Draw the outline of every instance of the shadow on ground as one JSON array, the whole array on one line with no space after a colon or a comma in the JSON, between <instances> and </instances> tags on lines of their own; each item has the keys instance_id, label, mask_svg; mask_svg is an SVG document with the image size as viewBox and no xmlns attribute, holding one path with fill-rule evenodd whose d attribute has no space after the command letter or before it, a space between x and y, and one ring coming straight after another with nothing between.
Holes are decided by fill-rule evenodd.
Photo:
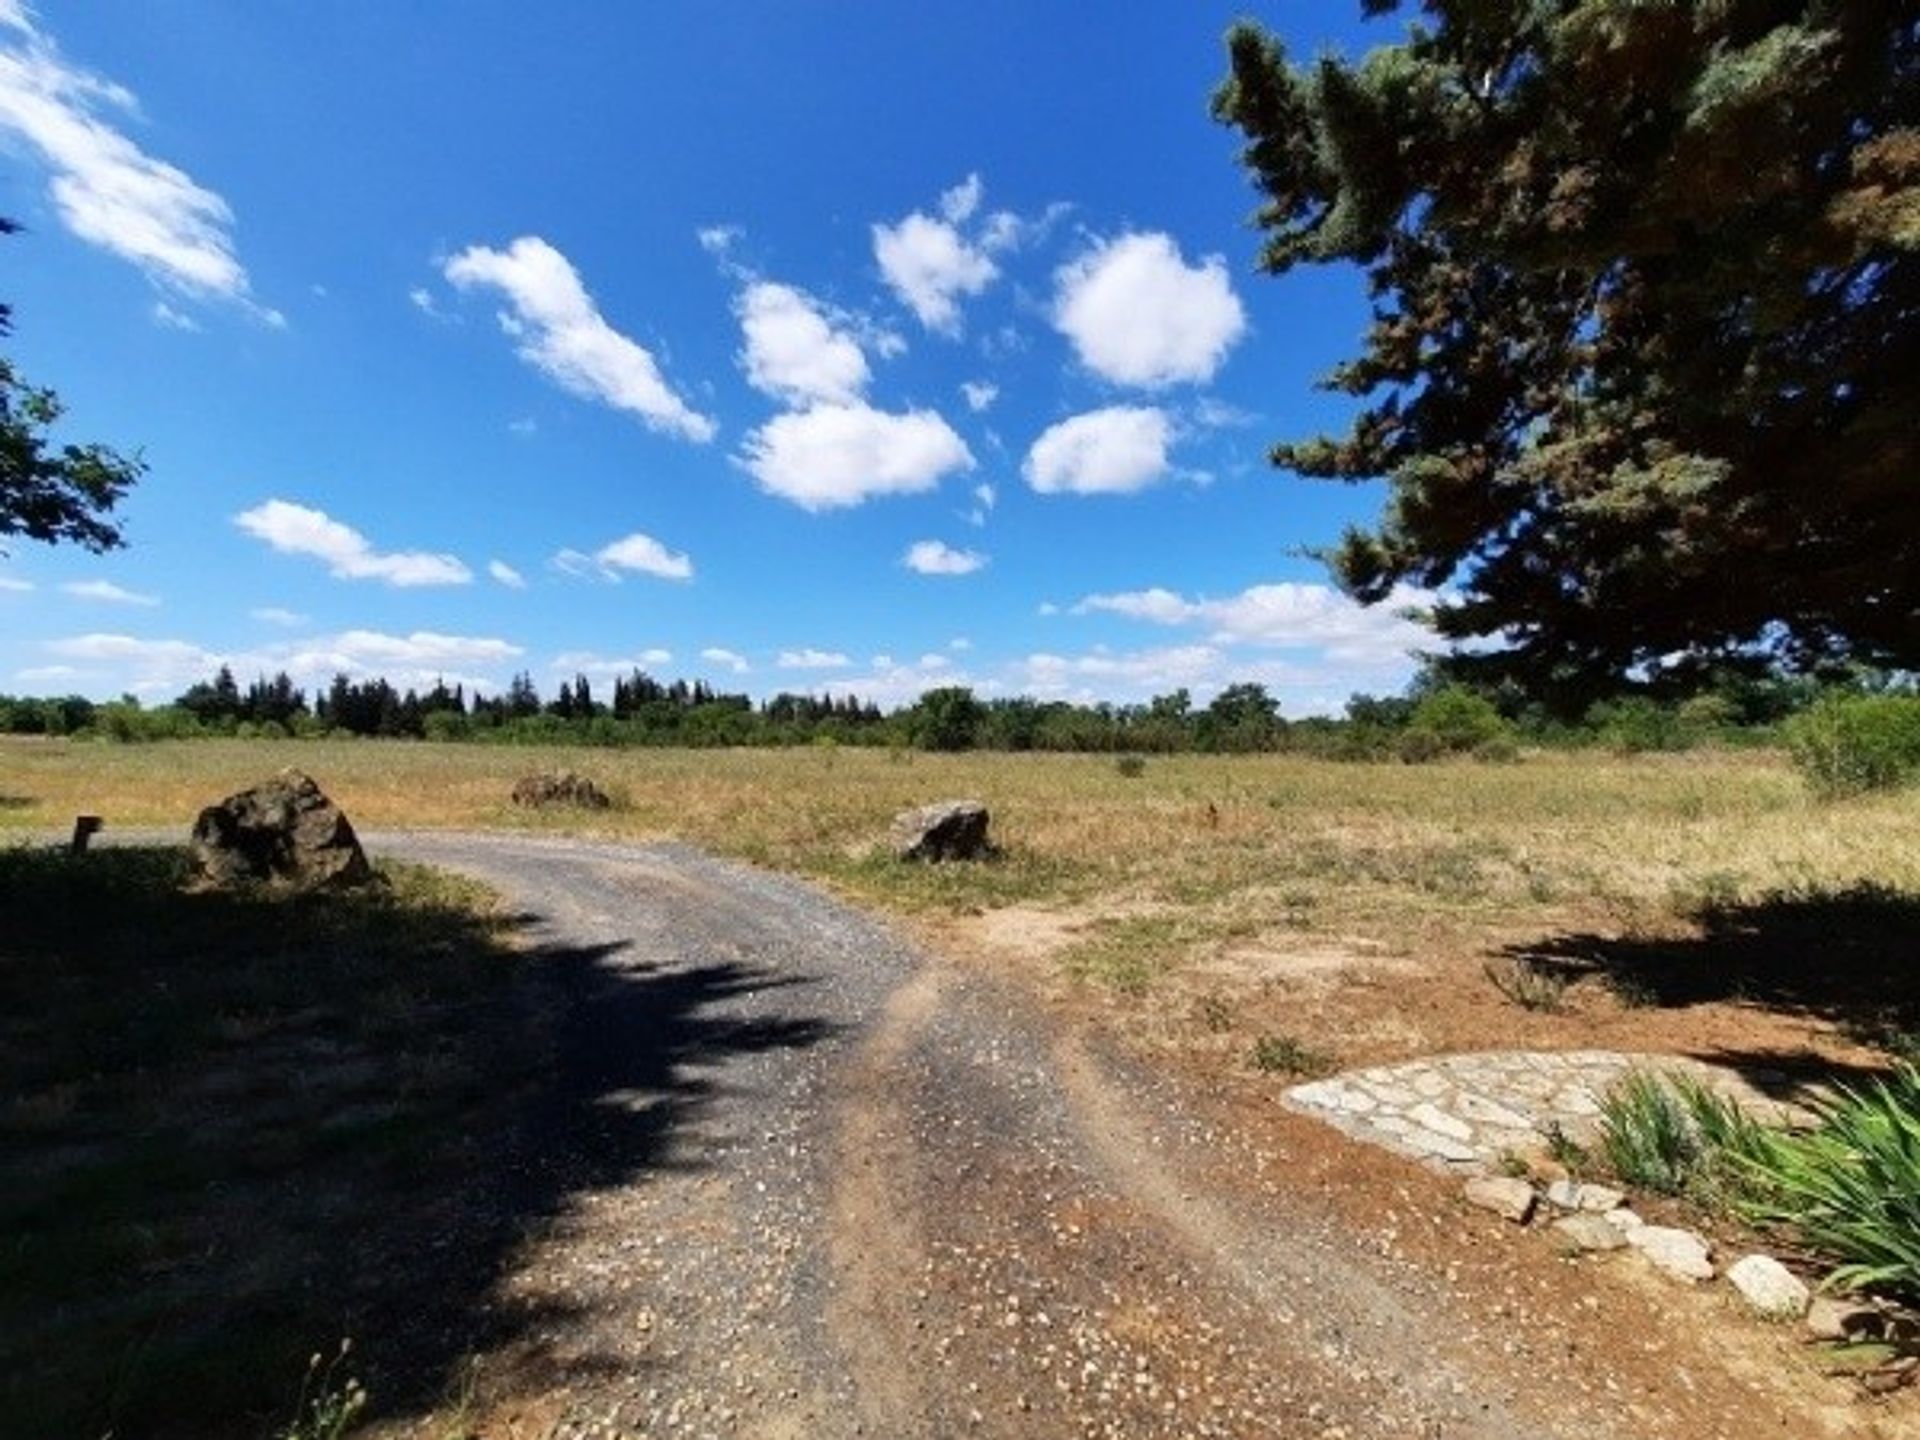
<instances>
[{"instance_id":1,"label":"shadow on ground","mask_svg":"<svg viewBox=\"0 0 1920 1440\"><path fill-rule=\"evenodd\" d=\"M668 970L621 947L522 949L515 938L540 917L490 915L476 886L411 867L391 867L389 886L335 898L187 893L179 852L141 848L70 858L52 851L0 850L0 1385L0 1431L28 1435L258 1437L291 1419L310 1354L354 1338L353 1366L383 1413L405 1413L443 1400L471 1355L548 1329L558 1317L500 1309L491 1294L518 1246L583 1191L698 1162L675 1137L711 1096L701 1072L729 1055L816 1043L829 1026L804 1012L803 988L780 1018L749 1021L724 1013L728 997L795 983L737 963Z\"/></svg>"},{"instance_id":2,"label":"shadow on ground","mask_svg":"<svg viewBox=\"0 0 1920 1440\"><path fill-rule=\"evenodd\" d=\"M1835 891L1789 890L1744 903L1703 905L1690 916L1690 932L1674 936L1566 934L1506 949L1509 958L1574 979L1598 978L1631 1002L1673 1007L1726 1000L1831 1023L1870 1043L1887 1043L1920 1029L1920 894L1867 884Z\"/></svg>"}]
</instances>

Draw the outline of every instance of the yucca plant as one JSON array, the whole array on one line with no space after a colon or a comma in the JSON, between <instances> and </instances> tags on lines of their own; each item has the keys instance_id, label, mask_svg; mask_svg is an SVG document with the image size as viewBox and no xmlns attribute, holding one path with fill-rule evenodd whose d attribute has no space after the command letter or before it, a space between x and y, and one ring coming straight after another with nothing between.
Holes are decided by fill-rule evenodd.
<instances>
[{"instance_id":1,"label":"yucca plant","mask_svg":"<svg viewBox=\"0 0 1920 1440\"><path fill-rule=\"evenodd\" d=\"M1625 1076L1602 1097L1599 1133L1602 1150L1617 1177L1630 1185L1663 1194L1678 1194L1684 1189L1700 1162L1702 1141L1681 1100L1670 1085L1655 1074L1635 1070Z\"/></svg>"},{"instance_id":2,"label":"yucca plant","mask_svg":"<svg viewBox=\"0 0 1920 1440\"><path fill-rule=\"evenodd\" d=\"M1826 1284L1844 1290L1866 1289L1920 1302L1920 1067L1905 1065L1865 1089L1842 1089L1838 1098L1823 1107L1818 1127L1800 1134L1767 1134L1738 1162L1757 1181L1747 1211L1756 1219L1786 1226L1811 1250L1839 1261Z\"/></svg>"}]
</instances>

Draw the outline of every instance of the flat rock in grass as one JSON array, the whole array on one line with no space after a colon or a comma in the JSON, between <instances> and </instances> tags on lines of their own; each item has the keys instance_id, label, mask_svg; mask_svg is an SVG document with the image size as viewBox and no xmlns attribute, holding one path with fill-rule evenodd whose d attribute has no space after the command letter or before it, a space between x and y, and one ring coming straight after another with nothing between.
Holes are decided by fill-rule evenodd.
<instances>
[{"instance_id":1,"label":"flat rock in grass","mask_svg":"<svg viewBox=\"0 0 1920 1440\"><path fill-rule=\"evenodd\" d=\"M1468 1181L1464 1188L1464 1195L1469 1204L1491 1211L1516 1224L1525 1224L1532 1214L1536 1203L1536 1192L1528 1182L1514 1177L1477 1177Z\"/></svg>"},{"instance_id":2,"label":"flat rock in grass","mask_svg":"<svg viewBox=\"0 0 1920 1440\"><path fill-rule=\"evenodd\" d=\"M1566 1211L1580 1211L1603 1214L1621 1206L1626 1198L1623 1192L1606 1186L1563 1179L1552 1182L1545 1192L1547 1201L1557 1208Z\"/></svg>"},{"instance_id":3,"label":"flat rock in grass","mask_svg":"<svg viewBox=\"0 0 1920 1440\"><path fill-rule=\"evenodd\" d=\"M925 861L969 860L989 854L988 830L989 813L985 805L971 799L935 803L899 814L892 823L889 840L893 852L899 859Z\"/></svg>"},{"instance_id":4,"label":"flat rock in grass","mask_svg":"<svg viewBox=\"0 0 1920 1440\"><path fill-rule=\"evenodd\" d=\"M1812 1298L1810 1288L1776 1259L1763 1254L1752 1254L1737 1260L1727 1271L1727 1279L1755 1311L1770 1319L1791 1320L1800 1318L1806 1311Z\"/></svg>"},{"instance_id":5,"label":"flat rock in grass","mask_svg":"<svg viewBox=\"0 0 1920 1440\"><path fill-rule=\"evenodd\" d=\"M1712 1279L1715 1273L1707 1242L1694 1232L1671 1227L1643 1225L1623 1233L1628 1243L1645 1256L1656 1269L1677 1279L1694 1282Z\"/></svg>"},{"instance_id":6,"label":"flat rock in grass","mask_svg":"<svg viewBox=\"0 0 1920 1440\"><path fill-rule=\"evenodd\" d=\"M358 886L373 880L373 873L349 820L309 776L291 768L270 779L201 810L192 831L190 851L201 883L220 888L265 881L301 890Z\"/></svg>"},{"instance_id":7,"label":"flat rock in grass","mask_svg":"<svg viewBox=\"0 0 1920 1440\"><path fill-rule=\"evenodd\" d=\"M1606 1252L1625 1248L1628 1243L1626 1234L1600 1214L1577 1211L1554 1220L1551 1228L1567 1248L1579 1252Z\"/></svg>"}]
</instances>

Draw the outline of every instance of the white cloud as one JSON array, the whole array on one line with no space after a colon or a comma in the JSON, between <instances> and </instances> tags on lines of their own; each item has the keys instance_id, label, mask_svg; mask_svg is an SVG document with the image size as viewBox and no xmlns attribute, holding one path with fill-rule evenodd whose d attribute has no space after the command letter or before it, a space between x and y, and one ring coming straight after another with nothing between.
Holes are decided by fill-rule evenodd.
<instances>
[{"instance_id":1,"label":"white cloud","mask_svg":"<svg viewBox=\"0 0 1920 1440\"><path fill-rule=\"evenodd\" d=\"M948 643L948 649L957 652L966 652L973 648L971 639L963 636L952 638Z\"/></svg>"},{"instance_id":2,"label":"white cloud","mask_svg":"<svg viewBox=\"0 0 1920 1440\"><path fill-rule=\"evenodd\" d=\"M256 607L249 612L251 618L264 623L291 628L300 626L308 623L309 616L281 607Z\"/></svg>"},{"instance_id":3,"label":"white cloud","mask_svg":"<svg viewBox=\"0 0 1920 1440\"><path fill-rule=\"evenodd\" d=\"M1074 607L1075 613L1109 613L1168 626L1204 625L1213 644L1318 650L1328 661L1357 665L1404 663L1410 651L1433 644L1433 633L1406 615L1406 611L1433 604L1432 594L1401 586L1378 606L1362 606L1329 585L1287 582L1254 586L1221 600L1189 599L1164 588L1087 596Z\"/></svg>"},{"instance_id":4,"label":"white cloud","mask_svg":"<svg viewBox=\"0 0 1920 1440\"><path fill-rule=\"evenodd\" d=\"M862 403L824 404L775 417L749 434L737 459L764 490L813 511L855 505L873 496L922 492L933 488L946 473L974 468L975 460L964 442L937 413L921 409L893 415Z\"/></svg>"},{"instance_id":5,"label":"white cloud","mask_svg":"<svg viewBox=\"0 0 1920 1440\"><path fill-rule=\"evenodd\" d=\"M177 309L163 300L156 300L150 310L150 315L154 323L161 328L190 333L199 331L201 327L193 317Z\"/></svg>"},{"instance_id":6,"label":"white cloud","mask_svg":"<svg viewBox=\"0 0 1920 1440\"><path fill-rule=\"evenodd\" d=\"M697 240L703 250L712 255L719 257L726 257L731 249L744 235L744 229L738 225L724 224L698 228L695 233Z\"/></svg>"},{"instance_id":7,"label":"white cloud","mask_svg":"<svg viewBox=\"0 0 1920 1440\"><path fill-rule=\"evenodd\" d=\"M538 422L531 417L520 417L508 422L507 428L510 433L523 438L533 436L538 430Z\"/></svg>"},{"instance_id":8,"label":"white cloud","mask_svg":"<svg viewBox=\"0 0 1920 1440\"><path fill-rule=\"evenodd\" d=\"M788 285L762 281L750 284L735 303L746 346L740 360L751 385L796 406L813 401L854 402L863 393L870 373L861 347L849 332L834 327L812 297Z\"/></svg>"},{"instance_id":9,"label":"white cloud","mask_svg":"<svg viewBox=\"0 0 1920 1440\"><path fill-rule=\"evenodd\" d=\"M712 664L721 666L736 674L748 673L750 666L745 657L731 650L719 647L707 647L700 652L700 658Z\"/></svg>"},{"instance_id":10,"label":"white cloud","mask_svg":"<svg viewBox=\"0 0 1920 1440\"><path fill-rule=\"evenodd\" d=\"M18 680L30 683L39 683L49 681L66 680L80 677L85 673L78 667L61 664L27 667L15 672Z\"/></svg>"},{"instance_id":11,"label":"white cloud","mask_svg":"<svg viewBox=\"0 0 1920 1440\"><path fill-rule=\"evenodd\" d=\"M663 579L686 580L693 576L693 565L688 555L671 551L656 539L643 533L636 532L596 550L593 558L610 579L618 579L618 572L626 571L650 575Z\"/></svg>"},{"instance_id":12,"label":"white cloud","mask_svg":"<svg viewBox=\"0 0 1920 1440\"><path fill-rule=\"evenodd\" d=\"M416 551L380 552L361 533L318 510L275 498L235 517L235 524L281 553L306 555L322 560L337 579L374 579L400 588L464 584L473 578L466 565L452 555Z\"/></svg>"},{"instance_id":13,"label":"white cloud","mask_svg":"<svg viewBox=\"0 0 1920 1440\"><path fill-rule=\"evenodd\" d=\"M426 688L442 678L453 684L497 686L497 674L475 672L497 671L524 653L521 647L503 639L419 631L401 635L356 628L336 634L234 651L220 651L179 639L145 639L119 634L94 633L47 641L42 648L55 659L87 666L99 692L177 693L193 682L210 678L224 664L242 679L284 671L302 687L321 688L338 672L361 679L380 674L400 688Z\"/></svg>"},{"instance_id":14,"label":"white cloud","mask_svg":"<svg viewBox=\"0 0 1920 1440\"><path fill-rule=\"evenodd\" d=\"M976 572L988 563L985 555L972 551L955 549L938 540L924 540L913 543L904 554L902 562L906 567L922 575L936 576L962 576Z\"/></svg>"},{"instance_id":15,"label":"white cloud","mask_svg":"<svg viewBox=\"0 0 1920 1440\"><path fill-rule=\"evenodd\" d=\"M569 392L640 416L650 428L704 443L714 438L716 423L695 411L668 385L651 353L606 323L568 258L540 237L523 235L502 251L475 245L446 261L442 273L459 289L490 285L503 293L513 309L500 315L503 328L518 340L517 353Z\"/></svg>"},{"instance_id":16,"label":"white cloud","mask_svg":"<svg viewBox=\"0 0 1920 1440\"><path fill-rule=\"evenodd\" d=\"M968 381L961 384L960 389L969 409L976 413L984 412L992 405L999 395L999 387L988 381Z\"/></svg>"},{"instance_id":17,"label":"white cloud","mask_svg":"<svg viewBox=\"0 0 1920 1440\"><path fill-rule=\"evenodd\" d=\"M456 321L458 317L441 309L432 292L423 286L415 286L408 291L408 300L415 309L432 320L450 323Z\"/></svg>"},{"instance_id":18,"label":"white cloud","mask_svg":"<svg viewBox=\"0 0 1920 1440\"><path fill-rule=\"evenodd\" d=\"M877 223L872 226L873 253L886 283L927 329L955 336L960 330L959 298L980 294L1000 273L983 246L973 244L958 229L977 209L982 191L978 176L970 176L967 181L942 195L940 219L916 210L894 225Z\"/></svg>"},{"instance_id":19,"label":"white cloud","mask_svg":"<svg viewBox=\"0 0 1920 1440\"><path fill-rule=\"evenodd\" d=\"M813 670L846 668L852 663L849 657L841 652L831 652L809 647L798 650L780 651L776 663L778 668L792 670Z\"/></svg>"},{"instance_id":20,"label":"white cloud","mask_svg":"<svg viewBox=\"0 0 1920 1440\"><path fill-rule=\"evenodd\" d=\"M1072 343L1082 363L1101 377L1121 384L1157 388L1183 381L1204 382L1212 377L1247 327L1244 310L1230 283L1224 259L1216 254L1191 267L1184 263L1173 240L1163 233L1130 234L1098 247L1057 271L1053 323Z\"/></svg>"},{"instance_id":21,"label":"white cloud","mask_svg":"<svg viewBox=\"0 0 1920 1440\"><path fill-rule=\"evenodd\" d=\"M1169 472L1168 448L1172 438L1172 426L1166 414L1157 408L1118 406L1080 414L1052 425L1035 440L1023 465L1023 475L1033 489L1041 493L1102 494L1130 494L1150 486Z\"/></svg>"},{"instance_id":22,"label":"white cloud","mask_svg":"<svg viewBox=\"0 0 1920 1440\"><path fill-rule=\"evenodd\" d=\"M10 576L0 575L0 592L25 593L35 589L34 584L29 581Z\"/></svg>"},{"instance_id":23,"label":"white cloud","mask_svg":"<svg viewBox=\"0 0 1920 1440\"><path fill-rule=\"evenodd\" d=\"M647 671L670 664L674 658L671 651L658 647L646 649L628 657L604 657L590 651L571 651L556 655L550 667L553 671L585 674L591 679L609 680L615 678L624 678L635 670Z\"/></svg>"},{"instance_id":24,"label":"white cloud","mask_svg":"<svg viewBox=\"0 0 1920 1440\"><path fill-rule=\"evenodd\" d=\"M493 559L488 562L487 570L490 577L500 584L513 589L525 589L527 583L521 573L509 564L497 559Z\"/></svg>"},{"instance_id":25,"label":"white cloud","mask_svg":"<svg viewBox=\"0 0 1920 1440\"><path fill-rule=\"evenodd\" d=\"M112 582L103 580L64 583L60 588L65 593L81 599L145 607L156 607L160 602L157 597L128 590Z\"/></svg>"},{"instance_id":26,"label":"white cloud","mask_svg":"<svg viewBox=\"0 0 1920 1440\"><path fill-rule=\"evenodd\" d=\"M111 123L120 116L138 118L138 102L127 88L66 62L51 39L36 28L25 7L13 2L0 15L13 34L0 41L0 129L26 141L50 171L49 191L62 222L76 236L137 265L151 278L186 296L223 298L246 306L268 323L283 323L277 313L252 304L248 276L236 255L231 232L234 217L226 201L174 165L149 155Z\"/></svg>"},{"instance_id":27,"label":"white cloud","mask_svg":"<svg viewBox=\"0 0 1920 1440\"><path fill-rule=\"evenodd\" d=\"M1056 603L1049 601L1043 601L1036 607L1036 613L1042 617L1052 617L1061 614L1060 608Z\"/></svg>"}]
</instances>

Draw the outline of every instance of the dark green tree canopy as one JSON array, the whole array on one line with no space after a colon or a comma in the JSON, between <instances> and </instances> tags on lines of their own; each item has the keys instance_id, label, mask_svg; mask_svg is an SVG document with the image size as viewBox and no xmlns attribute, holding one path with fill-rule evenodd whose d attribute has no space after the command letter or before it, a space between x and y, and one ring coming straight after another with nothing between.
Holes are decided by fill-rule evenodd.
<instances>
[{"instance_id":1,"label":"dark green tree canopy","mask_svg":"<svg viewBox=\"0 0 1920 1440\"><path fill-rule=\"evenodd\" d=\"M1446 591L1433 616L1461 674L1515 680L1571 703L1649 669L1674 676L1746 655L1807 667L1842 658L1920 668L1920 11L1908 0L1428 0L1402 39L1359 60L1293 64L1273 37L1248 24L1229 33L1230 74L1213 99L1216 117L1244 131L1269 272L1342 259L1367 267L1374 314L1363 352L1326 381L1365 402L1349 433L1276 446L1275 463L1311 477L1388 480L1391 498L1376 529L1350 532L1327 558L1350 593L1371 603L1403 583ZM1394 0L1365 0L1370 14L1396 11Z\"/></svg>"},{"instance_id":2,"label":"dark green tree canopy","mask_svg":"<svg viewBox=\"0 0 1920 1440\"><path fill-rule=\"evenodd\" d=\"M98 553L122 545L121 531L105 517L146 468L139 456L127 457L101 445L53 444L47 433L64 411L54 391L29 386L6 359L0 356L0 540L13 534L48 543L73 542ZM0 339L11 333L11 307L0 303ZM0 236L18 230L15 223L0 217Z\"/></svg>"}]
</instances>

